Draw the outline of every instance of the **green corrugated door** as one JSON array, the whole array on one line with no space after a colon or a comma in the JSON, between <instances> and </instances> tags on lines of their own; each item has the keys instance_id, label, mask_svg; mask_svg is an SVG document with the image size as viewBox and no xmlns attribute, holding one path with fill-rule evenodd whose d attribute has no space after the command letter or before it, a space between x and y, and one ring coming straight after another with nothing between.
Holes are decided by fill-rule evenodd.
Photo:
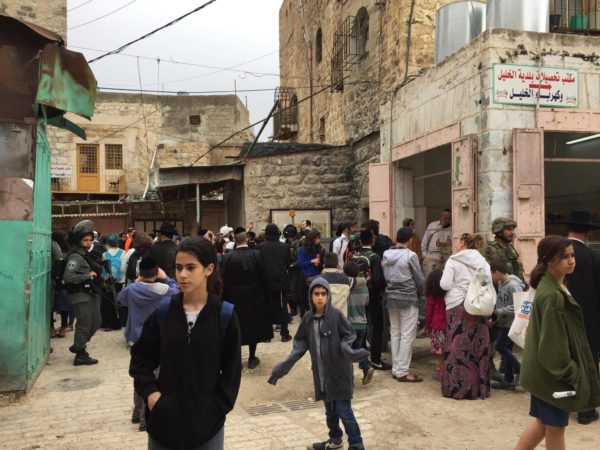
<instances>
[{"instance_id":1,"label":"green corrugated door","mask_svg":"<svg viewBox=\"0 0 600 450\"><path fill-rule=\"evenodd\" d=\"M28 389L39 372L49 352L50 307L51 303L50 278L51 218L51 191L50 170L51 152L43 123L38 121L34 194L33 230L30 242L31 250L29 295L25 295L28 302L29 313L28 328L28 350L27 383Z\"/></svg>"}]
</instances>

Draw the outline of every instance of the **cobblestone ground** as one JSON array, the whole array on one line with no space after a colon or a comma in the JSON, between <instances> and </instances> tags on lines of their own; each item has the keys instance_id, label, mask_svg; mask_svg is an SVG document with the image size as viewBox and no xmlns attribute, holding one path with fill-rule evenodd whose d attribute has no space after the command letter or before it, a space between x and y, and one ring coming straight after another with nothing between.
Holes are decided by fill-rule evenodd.
<instances>
[{"instance_id":1,"label":"cobblestone ground","mask_svg":"<svg viewBox=\"0 0 600 450\"><path fill-rule=\"evenodd\" d=\"M120 331L107 332L99 331L90 344L89 352L101 362L92 367L74 367L68 348L72 339L72 332L64 339L52 339L54 351L31 393L11 403L4 401L0 407L0 449L100 449L145 448L146 434L137 431L137 426L131 424L132 382L127 372L129 357ZM389 372L378 372L369 386L361 386L358 370L353 407L361 428L366 449L512 449L521 431L530 420L528 413L529 396L523 392L494 392L490 399L483 401L457 401L441 398L438 384L430 376L436 360L428 352L429 339L417 339L413 362L414 371L425 378L425 382L418 384L402 384L393 380ZM312 402L313 391L308 355L299 362L289 375L273 387L266 382L272 366L286 356L292 343L281 343L277 336L271 343L259 345L257 354L261 359L261 365L253 371L244 369L241 391L235 410L227 417L225 449L305 449L308 444L324 439L327 435L322 404ZM573 415L567 431L567 448L580 450L599 449L600 423L584 426L578 425Z\"/></svg>"}]
</instances>

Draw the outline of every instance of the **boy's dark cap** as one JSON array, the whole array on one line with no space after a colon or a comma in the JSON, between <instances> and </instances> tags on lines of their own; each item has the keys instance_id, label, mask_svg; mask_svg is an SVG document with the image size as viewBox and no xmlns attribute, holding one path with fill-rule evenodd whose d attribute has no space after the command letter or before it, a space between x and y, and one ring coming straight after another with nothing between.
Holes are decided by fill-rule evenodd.
<instances>
[{"instance_id":1,"label":"boy's dark cap","mask_svg":"<svg viewBox=\"0 0 600 450\"><path fill-rule=\"evenodd\" d=\"M146 257L141 259L139 265L139 269L145 271L149 271L158 268L158 261L154 258L150 257Z\"/></svg>"},{"instance_id":2,"label":"boy's dark cap","mask_svg":"<svg viewBox=\"0 0 600 450\"><path fill-rule=\"evenodd\" d=\"M407 227L403 227L398 230L396 238L399 243L404 243L409 241L413 234L413 230Z\"/></svg>"},{"instance_id":3,"label":"boy's dark cap","mask_svg":"<svg viewBox=\"0 0 600 450\"><path fill-rule=\"evenodd\" d=\"M236 235L240 233L246 232L246 230L245 228L240 226L241 227L236 227L233 231L234 235Z\"/></svg>"}]
</instances>

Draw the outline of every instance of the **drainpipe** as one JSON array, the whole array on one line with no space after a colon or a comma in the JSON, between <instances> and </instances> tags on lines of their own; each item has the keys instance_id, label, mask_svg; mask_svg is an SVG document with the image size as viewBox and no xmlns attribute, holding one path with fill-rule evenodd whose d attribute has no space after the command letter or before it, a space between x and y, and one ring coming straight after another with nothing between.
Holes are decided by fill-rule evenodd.
<instances>
[{"instance_id":1,"label":"drainpipe","mask_svg":"<svg viewBox=\"0 0 600 450\"><path fill-rule=\"evenodd\" d=\"M409 78L408 74L409 68L409 62L411 42L412 29L412 25L414 13L415 0L412 0L410 9L406 41L405 64L404 76L402 82L396 86L392 95L390 103L390 114L389 137L389 157L389 162L392 162L392 145L393 141L392 137L393 129L392 125L393 109L394 101L396 96L399 89L405 85Z\"/></svg>"},{"instance_id":2,"label":"drainpipe","mask_svg":"<svg viewBox=\"0 0 600 450\"><path fill-rule=\"evenodd\" d=\"M308 99L309 107L309 137L312 142L313 126L313 86L312 63L312 43L308 31L306 19L305 15L304 0L300 0L300 10L304 33L304 37L306 42L307 48L307 61L309 81L309 95Z\"/></svg>"}]
</instances>

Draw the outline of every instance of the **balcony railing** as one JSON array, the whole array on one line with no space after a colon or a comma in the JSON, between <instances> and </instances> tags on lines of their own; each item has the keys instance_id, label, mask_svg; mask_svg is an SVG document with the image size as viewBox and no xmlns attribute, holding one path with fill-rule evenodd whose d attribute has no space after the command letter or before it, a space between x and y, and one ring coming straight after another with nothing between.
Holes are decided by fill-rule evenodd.
<instances>
[{"instance_id":1,"label":"balcony railing","mask_svg":"<svg viewBox=\"0 0 600 450\"><path fill-rule=\"evenodd\" d=\"M85 183L81 183L77 176L74 178L51 178L51 189L53 193L75 193L98 194L111 194L118 195L128 193L126 187L125 174L113 175L98 176L96 180L87 179Z\"/></svg>"},{"instance_id":2,"label":"balcony railing","mask_svg":"<svg viewBox=\"0 0 600 450\"><path fill-rule=\"evenodd\" d=\"M550 0L550 32L567 33L592 34L600 34L600 0Z\"/></svg>"},{"instance_id":3,"label":"balcony railing","mask_svg":"<svg viewBox=\"0 0 600 450\"><path fill-rule=\"evenodd\" d=\"M284 87L278 87L275 92L275 99L278 103L278 107L273 116L273 121L274 133L273 138L276 140L289 140L298 134L298 101L294 88Z\"/></svg>"}]
</instances>

